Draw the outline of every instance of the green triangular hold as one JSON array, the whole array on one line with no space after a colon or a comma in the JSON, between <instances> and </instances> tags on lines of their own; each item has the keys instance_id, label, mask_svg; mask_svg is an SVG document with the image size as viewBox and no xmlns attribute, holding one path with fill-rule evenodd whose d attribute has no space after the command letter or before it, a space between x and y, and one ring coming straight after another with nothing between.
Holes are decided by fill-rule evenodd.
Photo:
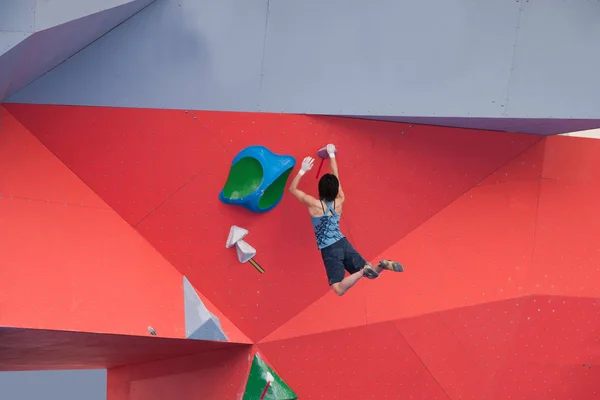
<instances>
[{"instance_id":1,"label":"green triangular hold","mask_svg":"<svg viewBox=\"0 0 600 400\"><path fill-rule=\"evenodd\" d=\"M258 354L255 354L245 390L243 400L260 400L269 381L272 380L263 398L265 400L296 400L298 397L280 377L262 360Z\"/></svg>"}]
</instances>

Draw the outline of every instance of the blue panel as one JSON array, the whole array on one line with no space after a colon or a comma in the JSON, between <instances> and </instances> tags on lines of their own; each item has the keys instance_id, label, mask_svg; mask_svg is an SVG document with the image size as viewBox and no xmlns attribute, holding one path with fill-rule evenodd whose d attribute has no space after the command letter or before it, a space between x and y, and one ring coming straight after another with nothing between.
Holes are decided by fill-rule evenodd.
<instances>
[{"instance_id":1,"label":"blue panel","mask_svg":"<svg viewBox=\"0 0 600 400\"><path fill-rule=\"evenodd\" d=\"M35 30L38 31L62 24L77 19L115 7L134 2L136 3L136 8L141 9L155 0L88 0L84 1L78 0L45 0L37 3L35 18Z\"/></svg>"},{"instance_id":2,"label":"blue panel","mask_svg":"<svg viewBox=\"0 0 600 400\"><path fill-rule=\"evenodd\" d=\"M21 400L59 399L64 400L106 400L107 392L107 373L105 369L97 370L34 371L20 372L0 372L0 398L8 400L16 399Z\"/></svg>"},{"instance_id":3,"label":"blue panel","mask_svg":"<svg viewBox=\"0 0 600 400\"><path fill-rule=\"evenodd\" d=\"M447 116L465 115L476 116L501 116L508 83L520 3L513 1L431 0L414 1L376 0L367 2L360 0L307 0L301 1L271 0L265 52L264 75L261 98L261 110L335 114Z\"/></svg>"},{"instance_id":4,"label":"blue panel","mask_svg":"<svg viewBox=\"0 0 600 400\"><path fill-rule=\"evenodd\" d=\"M598 118L600 114L600 81L599 77L600 65L600 1L536 0L524 2L520 26L518 45L516 49L514 69L510 87L507 113L508 117L587 118Z\"/></svg>"},{"instance_id":5,"label":"blue panel","mask_svg":"<svg viewBox=\"0 0 600 400\"><path fill-rule=\"evenodd\" d=\"M12 77L10 94L15 92L80 50L138 11L143 4L134 2L96 14L82 18L34 34L26 40L26 54L20 61L18 70ZM56 88L59 92L63 89Z\"/></svg>"},{"instance_id":6,"label":"blue panel","mask_svg":"<svg viewBox=\"0 0 600 400\"><path fill-rule=\"evenodd\" d=\"M152 4L137 15L67 61L10 99L15 102L170 108L248 110L257 108L265 24L267 0L240 1L234 0L162 0Z\"/></svg>"},{"instance_id":7,"label":"blue panel","mask_svg":"<svg viewBox=\"0 0 600 400\"><path fill-rule=\"evenodd\" d=\"M34 26L34 20L36 0L0 0L0 31L33 32Z\"/></svg>"}]
</instances>

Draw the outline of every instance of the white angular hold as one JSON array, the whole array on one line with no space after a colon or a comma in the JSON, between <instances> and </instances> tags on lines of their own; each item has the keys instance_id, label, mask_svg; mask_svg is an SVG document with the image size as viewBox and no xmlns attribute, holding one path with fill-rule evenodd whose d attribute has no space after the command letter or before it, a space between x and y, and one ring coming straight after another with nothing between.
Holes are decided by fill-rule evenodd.
<instances>
[{"instance_id":1,"label":"white angular hold","mask_svg":"<svg viewBox=\"0 0 600 400\"><path fill-rule=\"evenodd\" d=\"M236 242L236 249L238 258L241 263L244 263L248 261L253 258L256 254L256 249L255 249L243 240L240 240Z\"/></svg>"},{"instance_id":2,"label":"white angular hold","mask_svg":"<svg viewBox=\"0 0 600 400\"><path fill-rule=\"evenodd\" d=\"M249 231L243 228L233 225L230 230L226 244L226 248L230 248L235 245L238 241L242 240L249 232Z\"/></svg>"},{"instance_id":3,"label":"white angular hold","mask_svg":"<svg viewBox=\"0 0 600 400\"><path fill-rule=\"evenodd\" d=\"M183 282L185 320L186 337L189 339L200 340L227 341L228 339L221 326L219 319L212 313L208 309L201 300L196 291L187 278L184 275Z\"/></svg>"},{"instance_id":4,"label":"white angular hold","mask_svg":"<svg viewBox=\"0 0 600 400\"><path fill-rule=\"evenodd\" d=\"M266 376L266 380L271 383L273 383L275 380L273 376L270 372L267 371Z\"/></svg>"}]
</instances>

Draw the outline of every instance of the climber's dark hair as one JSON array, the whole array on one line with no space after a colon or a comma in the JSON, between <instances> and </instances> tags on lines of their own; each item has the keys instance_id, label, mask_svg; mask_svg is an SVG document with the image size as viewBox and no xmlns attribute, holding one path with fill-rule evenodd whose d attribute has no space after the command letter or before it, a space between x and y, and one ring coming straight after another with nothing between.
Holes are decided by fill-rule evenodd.
<instances>
[{"instance_id":1,"label":"climber's dark hair","mask_svg":"<svg viewBox=\"0 0 600 400\"><path fill-rule=\"evenodd\" d=\"M337 196L339 191L339 180L335 175L331 174L324 174L319 181L318 187L319 195L320 199L326 201L330 202L334 200Z\"/></svg>"}]
</instances>

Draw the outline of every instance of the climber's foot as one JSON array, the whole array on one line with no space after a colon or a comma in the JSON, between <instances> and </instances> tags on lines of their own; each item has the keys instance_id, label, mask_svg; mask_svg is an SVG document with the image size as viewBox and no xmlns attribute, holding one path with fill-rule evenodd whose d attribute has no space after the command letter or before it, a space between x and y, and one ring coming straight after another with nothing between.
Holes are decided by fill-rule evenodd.
<instances>
[{"instance_id":1,"label":"climber's foot","mask_svg":"<svg viewBox=\"0 0 600 400\"><path fill-rule=\"evenodd\" d=\"M379 273L368 263L363 269L363 275L369 279L375 279L379 277Z\"/></svg>"},{"instance_id":2,"label":"climber's foot","mask_svg":"<svg viewBox=\"0 0 600 400\"><path fill-rule=\"evenodd\" d=\"M382 260L379 262L379 266L385 270L387 270L395 272L403 272L403 268L402 265L397 262L388 260Z\"/></svg>"}]
</instances>

